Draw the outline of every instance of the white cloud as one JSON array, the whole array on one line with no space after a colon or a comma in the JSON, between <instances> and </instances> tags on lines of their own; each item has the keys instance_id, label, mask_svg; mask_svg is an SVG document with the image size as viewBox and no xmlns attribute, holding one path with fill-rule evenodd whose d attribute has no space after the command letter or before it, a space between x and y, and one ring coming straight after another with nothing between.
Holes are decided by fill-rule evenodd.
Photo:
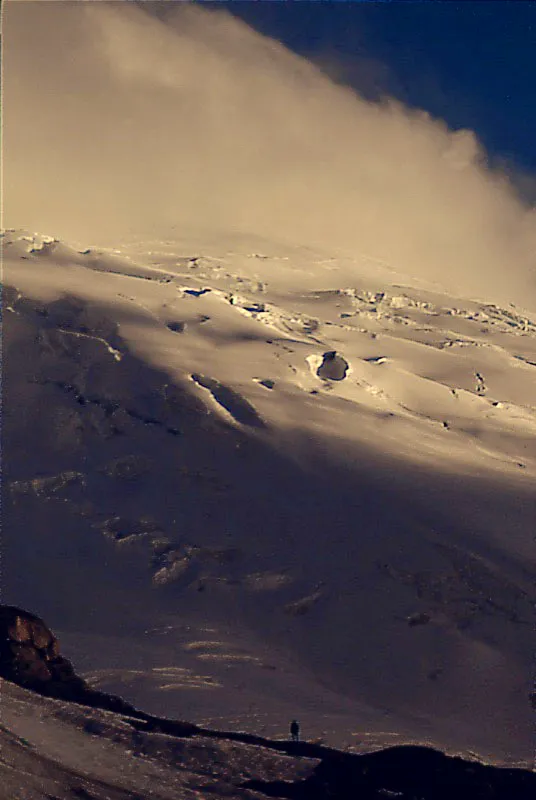
<instances>
[{"instance_id":1,"label":"white cloud","mask_svg":"<svg viewBox=\"0 0 536 800\"><path fill-rule=\"evenodd\" d=\"M164 20L150 14L150 8L130 3L10 3L5 10L5 169L6 223L44 227L63 235L95 239L138 228L165 227L179 222L229 226L357 254L365 252L415 275L450 283L450 287L474 294L497 292L516 302L535 305L536 228L534 211L522 203L503 174L489 170L474 132L451 132L443 122L391 100L376 105L333 83L315 67L252 30L223 10L215 12L178 2Z\"/></svg>"}]
</instances>

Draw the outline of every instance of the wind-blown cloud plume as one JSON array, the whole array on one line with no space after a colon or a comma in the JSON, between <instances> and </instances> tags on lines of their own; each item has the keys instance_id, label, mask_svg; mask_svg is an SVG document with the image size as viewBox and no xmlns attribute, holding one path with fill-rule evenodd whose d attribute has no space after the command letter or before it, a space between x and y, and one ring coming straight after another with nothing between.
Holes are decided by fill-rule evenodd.
<instances>
[{"instance_id":1,"label":"wind-blown cloud plume","mask_svg":"<svg viewBox=\"0 0 536 800\"><path fill-rule=\"evenodd\" d=\"M393 101L375 104L332 82L315 67L249 28L224 9L214 11L186 3L152 4L92 2L74 3L8 2L4 12L4 177L5 224L26 226L77 239L110 240L134 231L166 231L173 225L191 224L252 232L350 254L376 257L402 271L479 297L502 297L530 308L536 307L536 212L520 200L505 176L489 169L476 137L471 131L452 132L444 123Z\"/></svg>"}]
</instances>

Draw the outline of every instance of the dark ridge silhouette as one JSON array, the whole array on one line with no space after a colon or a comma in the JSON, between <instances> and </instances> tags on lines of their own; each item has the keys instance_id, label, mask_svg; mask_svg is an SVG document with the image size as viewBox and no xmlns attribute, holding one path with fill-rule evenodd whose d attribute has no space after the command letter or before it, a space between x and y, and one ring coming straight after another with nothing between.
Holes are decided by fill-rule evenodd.
<instances>
[{"instance_id":1,"label":"dark ridge silhouette","mask_svg":"<svg viewBox=\"0 0 536 800\"><path fill-rule=\"evenodd\" d=\"M409 745L392 747L373 753L361 755L346 753L321 745L299 741L273 740L247 733L206 729L184 721L166 719L146 714L127 703L120 697L92 690L75 672L71 663L60 655L58 641L43 621L36 615L14 606L0 605L0 677L43 695L121 714L129 725L138 731L160 733L183 738L195 736L238 742L286 754L290 757L316 759L319 763L307 779L292 782L279 780L268 781L250 780L241 787L272 797L294 800L384 800L389 797L405 800L531 800L536 796L536 773L524 769L496 767L445 754L430 747Z\"/></svg>"},{"instance_id":2,"label":"dark ridge silhouette","mask_svg":"<svg viewBox=\"0 0 536 800\"><path fill-rule=\"evenodd\" d=\"M338 752L325 756L309 778L295 782L275 781L271 782L255 781L248 782L245 787L264 793L268 796L296 800L326 800L331 797L340 800L374 800L389 797L405 800L499 800L510 798L521 800L533 796L536 785L536 775L528 771L498 768L446 755L431 748L416 746L396 746L375 753L357 756Z\"/></svg>"}]
</instances>

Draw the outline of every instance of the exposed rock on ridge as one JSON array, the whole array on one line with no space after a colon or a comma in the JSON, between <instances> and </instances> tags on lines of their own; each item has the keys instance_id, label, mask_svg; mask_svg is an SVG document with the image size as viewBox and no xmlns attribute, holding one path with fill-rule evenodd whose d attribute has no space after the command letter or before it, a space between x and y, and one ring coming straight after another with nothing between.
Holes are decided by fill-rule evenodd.
<instances>
[{"instance_id":1,"label":"exposed rock on ridge","mask_svg":"<svg viewBox=\"0 0 536 800\"><path fill-rule=\"evenodd\" d=\"M235 784L236 792L225 792L230 797L263 796L296 800L372 800L394 797L404 800L465 800L528 800L536 795L536 774L528 770L499 768L446 755L429 747L415 746L399 746L364 755L356 755L309 743L272 740L245 733L208 730L187 723L154 717L139 711L117 697L94 691L75 673L71 663L60 655L58 641L40 618L17 607L0 605L0 676L24 687L49 696L124 714L121 736L128 736L128 727L133 728L132 743L139 752L152 752L152 734L164 734L178 741L195 736L201 750L205 747L207 756L217 747L218 757L208 769L215 781L237 768L231 764L228 745L233 742L258 748L256 755L274 759L270 780L255 778L243 781L248 772L242 772L242 782ZM283 754L301 762L311 759L309 776L291 781L280 769L278 758ZM112 796L102 784L92 797L105 799ZM91 796L77 789L61 797ZM95 736L100 730L99 725L94 722L87 730ZM113 796L139 798L138 794L113 794Z\"/></svg>"},{"instance_id":2,"label":"exposed rock on ridge","mask_svg":"<svg viewBox=\"0 0 536 800\"><path fill-rule=\"evenodd\" d=\"M42 619L31 613L14 606L0 605L0 676L15 683L44 695L127 714L136 710L119 697L92 690L83 679L77 676L71 662L60 654L58 641Z\"/></svg>"}]
</instances>

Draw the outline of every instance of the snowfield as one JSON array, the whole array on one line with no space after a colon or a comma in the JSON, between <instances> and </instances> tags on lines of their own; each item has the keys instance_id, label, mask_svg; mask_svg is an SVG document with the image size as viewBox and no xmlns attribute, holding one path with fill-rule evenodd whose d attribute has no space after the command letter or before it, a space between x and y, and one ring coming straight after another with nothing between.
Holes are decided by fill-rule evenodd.
<instances>
[{"instance_id":1,"label":"snowfield","mask_svg":"<svg viewBox=\"0 0 536 800\"><path fill-rule=\"evenodd\" d=\"M36 800L90 798L97 800L179 800L216 795L238 800L272 797L352 800L360 795L376 800L393 797L409 800L419 795L424 800L448 800L454 790L458 797L471 798L487 795L498 800L533 798L536 775L531 770L499 768L480 763L477 759L464 760L421 746L392 747L361 755L334 750L319 744L264 738L254 735L202 729L180 722L154 718L145 720L43 697L2 680L3 719L0 729L1 800Z\"/></svg>"},{"instance_id":2,"label":"snowfield","mask_svg":"<svg viewBox=\"0 0 536 800\"><path fill-rule=\"evenodd\" d=\"M536 211L516 190L532 177L500 171L501 153L486 154L477 136L385 95L372 102L234 16L232 3L160 2L3 2L2 7L2 262L3 296L1 600L46 619L78 673L97 689L118 694L146 713L205 727L205 740L137 740L126 719L34 697L3 683L0 714L0 800L44 800L224 797L327 797L354 757L328 759L305 789L297 774L318 742L358 755L400 744L427 745L501 766L533 766L536 467ZM410 778L431 757L434 785L449 786L442 757L410 748L404 794L378 780L376 796L438 799ZM287 738L291 719L299 719L306 749L291 760L272 743ZM272 740L252 753L237 731ZM365 59L356 66L381 78L391 68ZM367 787L368 765L348 790ZM487 771L471 799L487 795ZM228 731L212 748L208 729ZM242 787L248 775L267 791Z\"/></svg>"},{"instance_id":3,"label":"snowfield","mask_svg":"<svg viewBox=\"0 0 536 800\"><path fill-rule=\"evenodd\" d=\"M248 780L273 780L298 781L307 777L319 760L305 758L297 759L240 743L213 740L204 737L178 738L156 733L146 734L131 727L127 718L111 713L40 697L2 681L2 723L0 727L2 784L0 796L6 800L39 800L52 797L73 798L94 798L98 800L132 800L155 797L159 800L182 800L206 797L212 793L233 797L257 798L264 796L241 788Z\"/></svg>"},{"instance_id":4,"label":"snowfield","mask_svg":"<svg viewBox=\"0 0 536 800\"><path fill-rule=\"evenodd\" d=\"M472 753L498 764L530 764L533 747L530 704L533 672L534 549L536 454L536 321L530 296L524 309L492 294L465 298L371 260L244 236L183 230L167 238L121 240L110 250L13 229L3 232L4 312L4 600L45 616L83 677L152 713L271 736L286 735L288 720L299 717L305 736L359 752L398 742L431 743L449 752ZM23 720L10 730L29 738Z\"/></svg>"}]
</instances>

